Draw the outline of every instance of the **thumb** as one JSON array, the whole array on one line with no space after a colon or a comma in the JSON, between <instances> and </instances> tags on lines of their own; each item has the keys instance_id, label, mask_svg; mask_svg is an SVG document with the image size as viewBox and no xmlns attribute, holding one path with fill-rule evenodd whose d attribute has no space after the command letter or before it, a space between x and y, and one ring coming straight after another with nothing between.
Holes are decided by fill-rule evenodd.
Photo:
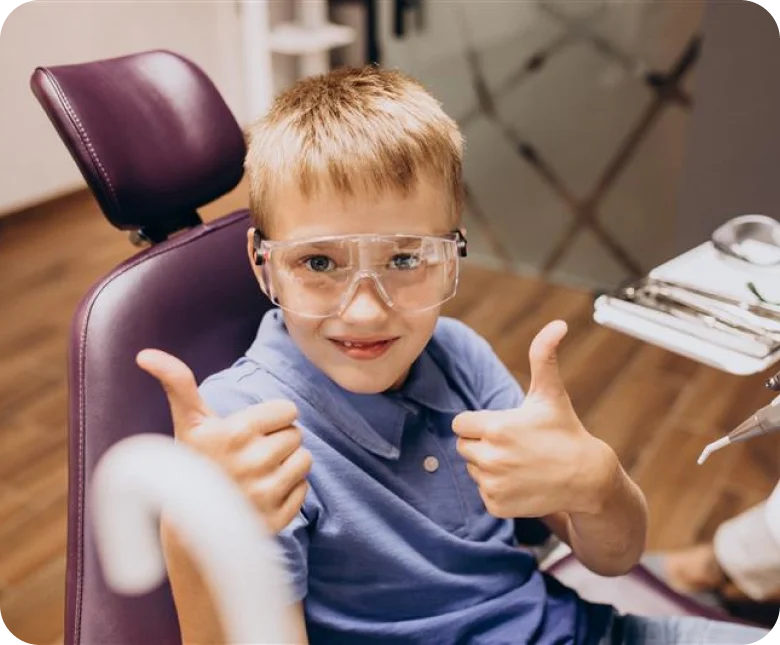
<instances>
[{"instance_id":1,"label":"thumb","mask_svg":"<svg viewBox=\"0 0 780 645\"><path fill-rule=\"evenodd\" d=\"M175 433L178 437L182 432L186 432L201 424L205 418L215 416L208 408L199 393L194 375L188 366L177 358L160 350L146 349L137 354L136 361L139 367L157 379L160 383L165 393L169 403Z\"/></svg>"},{"instance_id":2,"label":"thumb","mask_svg":"<svg viewBox=\"0 0 780 645\"><path fill-rule=\"evenodd\" d=\"M531 382L529 394L533 394L555 398L564 396L568 396L559 371L557 356L558 347L568 331L568 327L564 320L556 320L546 325L536 336L530 345L529 356L531 375Z\"/></svg>"}]
</instances>

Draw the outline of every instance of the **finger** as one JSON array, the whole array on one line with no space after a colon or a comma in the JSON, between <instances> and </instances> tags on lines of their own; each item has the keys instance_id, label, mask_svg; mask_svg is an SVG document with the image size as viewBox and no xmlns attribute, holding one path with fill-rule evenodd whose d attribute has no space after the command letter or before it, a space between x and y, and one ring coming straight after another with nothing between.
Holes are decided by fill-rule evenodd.
<instances>
[{"instance_id":1,"label":"finger","mask_svg":"<svg viewBox=\"0 0 780 645\"><path fill-rule=\"evenodd\" d=\"M529 359L532 379L529 394L553 397L567 396L564 384L559 371L557 355L558 347L568 331L567 324L561 320L556 320L546 325L536 336L532 342L529 351Z\"/></svg>"},{"instance_id":2,"label":"finger","mask_svg":"<svg viewBox=\"0 0 780 645\"><path fill-rule=\"evenodd\" d=\"M299 429L293 427L289 427L266 436L260 436L251 441L238 453L233 456L231 470L234 477L238 479L245 479L270 474L291 456L302 445L302 435Z\"/></svg>"},{"instance_id":3,"label":"finger","mask_svg":"<svg viewBox=\"0 0 780 645\"><path fill-rule=\"evenodd\" d=\"M482 446L480 440L459 438L456 443L456 450L466 461L474 465L480 465L482 458L481 450Z\"/></svg>"},{"instance_id":4,"label":"finger","mask_svg":"<svg viewBox=\"0 0 780 645\"><path fill-rule=\"evenodd\" d=\"M293 489L305 480L311 469L313 461L311 453L307 450L302 448L295 451L282 465L277 471L275 475L278 482L278 489L284 492L284 497L287 497Z\"/></svg>"},{"instance_id":5,"label":"finger","mask_svg":"<svg viewBox=\"0 0 780 645\"><path fill-rule=\"evenodd\" d=\"M312 462L311 454L306 449L299 449L271 474L261 478L248 485L247 489L250 496L258 507L270 510L280 507L293 489L299 485L304 480L310 470Z\"/></svg>"},{"instance_id":6,"label":"finger","mask_svg":"<svg viewBox=\"0 0 780 645\"><path fill-rule=\"evenodd\" d=\"M486 421L491 416L491 411L486 411L468 411L460 413L453 418L452 425L453 432L461 438L476 439L483 438Z\"/></svg>"},{"instance_id":7,"label":"finger","mask_svg":"<svg viewBox=\"0 0 780 645\"><path fill-rule=\"evenodd\" d=\"M270 529L273 533L277 533L286 527L296 516L300 512L309 488L308 483L304 480L295 487L289 494L279 509L267 515L267 519Z\"/></svg>"},{"instance_id":8,"label":"finger","mask_svg":"<svg viewBox=\"0 0 780 645\"><path fill-rule=\"evenodd\" d=\"M293 402L285 399L278 399L264 402L247 407L231 415L228 419L228 423L233 427L232 439L236 448L259 435L266 435L291 426L297 417L297 408Z\"/></svg>"},{"instance_id":9,"label":"finger","mask_svg":"<svg viewBox=\"0 0 780 645\"><path fill-rule=\"evenodd\" d=\"M469 474L476 484L479 486L482 479L483 474L481 470L475 465L471 463L467 462L466 466Z\"/></svg>"},{"instance_id":10,"label":"finger","mask_svg":"<svg viewBox=\"0 0 780 645\"><path fill-rule=\"evenodd\" d=\"M464 439L494 439L504 429L513 422L515 411L511 410L480 410L463 412L457 415L453 420L452 427L455 434Z\"/></svg>"},{"instance_id":11,"label":"finger","mask_svg":"<svg viewBox=\"0 0 780 645\"><path fill-rule=\"evenodd\" d=\"M139 367L157 379L160 383L168 400L175 432L179 434L198 426L206 418L213 416L198 391L195 378L189 367L183 362L177 358L160 350L146 349L137 354L136 361Z\"/></svg>"}]
</instances>

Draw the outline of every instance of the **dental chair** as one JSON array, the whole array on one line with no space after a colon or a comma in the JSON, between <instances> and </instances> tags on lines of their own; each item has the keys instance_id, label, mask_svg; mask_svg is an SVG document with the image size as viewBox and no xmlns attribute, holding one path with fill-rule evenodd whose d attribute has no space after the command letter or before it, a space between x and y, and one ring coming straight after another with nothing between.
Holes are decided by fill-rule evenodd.
<instances>
[{"instance_id":1,"label":"dental chair","mask_svg":"<svg viewBox=\"0 0 780 645\"><path fill-rule=\"evenodd\" d=\"M108 448L125 437L142 432L173 433L167 403L159 384L135 365L136 352L147 347L161 348L185 360L199 381L240 357L253 340L262 315L271 305L259 291L246 256L247 210L236 211L204 224L196 210L234 188L242 178L245 143L241 129L210 79L192 63L169 51L152 51L124 57L81 64L35 69L31 79L32 90L74 159L110 224L149 246L120 265L90 290L78 307L71 330L69 362L69 471L65 638L66 645L180 645L179 627L169 585L141 597L118 596L106 586L99 564L91 521L91 485L94 468ZM640 566L623 578L604 580L589 573L570 555L553 566L551 572L587 597L607 601L631 612L724 617L673 592ZM519 541L538 541L547 537L532 520L517 524Z\"/></svg>"}]
</instances>

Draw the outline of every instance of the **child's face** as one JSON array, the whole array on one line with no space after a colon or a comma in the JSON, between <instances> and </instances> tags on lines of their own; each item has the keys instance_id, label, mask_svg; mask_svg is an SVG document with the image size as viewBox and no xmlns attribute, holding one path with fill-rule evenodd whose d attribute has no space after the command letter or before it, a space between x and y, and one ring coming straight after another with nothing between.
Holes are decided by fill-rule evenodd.
<instances>
[{"instance_id":1,"label":"child's face","mask_svg":"<svg viewBox=\"0 0 780 645\"><path fill-rule=\"evenodd\" d=\"M377 291L373 280L363 279L341 313L325 318L307 318L285 310L286 326L291 336L308 359L341 387L354 393L376 393L402 386L412 364L430 339L440 313L440 305L419 313L402 313L388 306ZM324 191L307 201L298 191L287 190L277 195L274 218L269 231L272 241L289 241L328 236L369 234L380 235L444 235L454 229L448 193L433 182L421 178L415 191L405 197L389 192L378 197L358 194L344 197L331 191ZM376 345L355 347L354 343L381 341ZM253 264L254 269L260 280L259 268ZM252 257L251 233L249 246ZM352 348L343 342L353 342Z\"/></svg>"}]
</instances>

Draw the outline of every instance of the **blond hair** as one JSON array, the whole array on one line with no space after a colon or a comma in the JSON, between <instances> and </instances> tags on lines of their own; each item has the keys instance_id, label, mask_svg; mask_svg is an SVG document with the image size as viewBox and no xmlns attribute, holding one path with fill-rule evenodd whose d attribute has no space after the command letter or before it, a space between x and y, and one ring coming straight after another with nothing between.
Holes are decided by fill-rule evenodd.
<instances>
[{"instance_id":1,"label":"blond hair","mask_svg":"<svg viewBox=\"0 0 780 645\"><path fill-rule=\"evenodd\" d=\"M294 186L308 199L325 185L346 196L359 191L395 191L407 196L415 187L420 175L427 175L449 193L454 219L458 222L462 203L462 137L457 125L442 109L441 105L415 80L398 71L368 66L363 68L339 68L325 75L305 78L277 97L268 113L250 127L248 150L245 165L250 185L250 205L255 225L263 231L268 225L275 191L286 186Z\"/></svg>"}]
</instances>

